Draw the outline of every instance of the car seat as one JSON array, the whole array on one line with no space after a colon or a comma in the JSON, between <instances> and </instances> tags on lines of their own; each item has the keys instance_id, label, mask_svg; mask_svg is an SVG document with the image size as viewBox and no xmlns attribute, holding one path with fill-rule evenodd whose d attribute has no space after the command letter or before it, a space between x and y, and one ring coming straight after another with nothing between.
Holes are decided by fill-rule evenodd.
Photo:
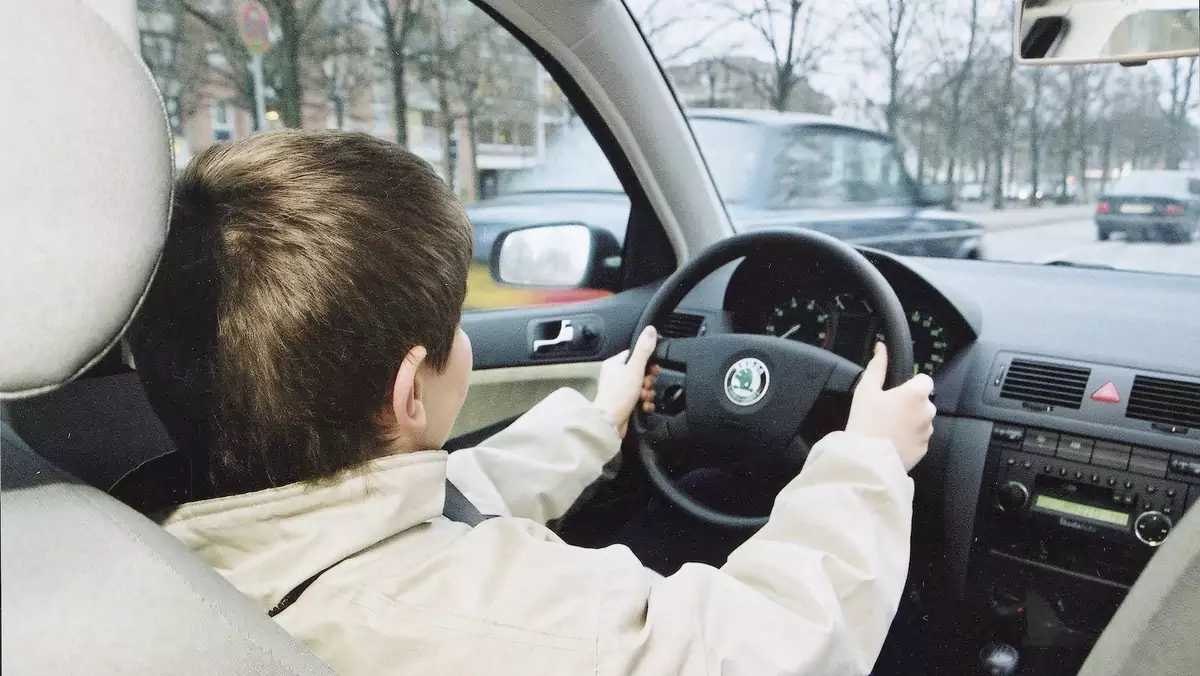
<instances>
[{"instance_id":1,"label":"car seat","mask_svg":"<svg viewBox=\"0 0 1200 676\"><path fill-rule=\"evenodd\" d=\"M172 170L171 141L165 109L147 69L136 52L135 2L105 1L105 17L78 0L41 0L7 4L0 32L0 64L7 97L0 116L9 135L2 162L0 211L0 391L7 400L49 393L95 364L116 343L141 299L157 263L169 218ZM144 517L95 488L79 482L32 451L7 424L2 424L0 482L0 573L3 577L0 661L4 674L56 675L169 674L181 675L332 674L331 670L182 545Z\"/></svg>"}]
</instances>

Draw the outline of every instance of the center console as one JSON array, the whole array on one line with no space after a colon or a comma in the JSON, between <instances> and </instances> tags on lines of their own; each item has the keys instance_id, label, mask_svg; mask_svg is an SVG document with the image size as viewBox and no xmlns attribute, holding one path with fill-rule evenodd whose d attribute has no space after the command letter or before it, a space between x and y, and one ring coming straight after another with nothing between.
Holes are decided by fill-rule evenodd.
<instances>
[{"instance_id":1,"label":"center console","mask_svg":"<svg viewBox=\"0 0 1200 676\"><path fill-rule=\"evenodd\" d=\"M1170 538L1173 525L1200 497L1200 457L1035 427L997 423L991 426L982 487L973 531L967 587L983 595L980 601L996 639L1022 646L1022 651L1042 649L1060 656L1075 668L1102 631L1158 546Z\"/></svg>"}]
</instances>

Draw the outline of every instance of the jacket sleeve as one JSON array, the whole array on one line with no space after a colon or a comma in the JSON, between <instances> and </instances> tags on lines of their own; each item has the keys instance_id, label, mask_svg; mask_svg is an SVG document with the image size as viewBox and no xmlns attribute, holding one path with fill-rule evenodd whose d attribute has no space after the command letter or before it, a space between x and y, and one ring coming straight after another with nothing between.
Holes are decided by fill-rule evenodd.
<instances>
[{"instance_id":1,"label":"jacket sleeve","mask_svg":"<svg viewBox=\"0 0 1200 676\"><path fill-rule=\"evenodd\" d=\"M818 442L803 471L779 494L767 525L734 551L721 569L690 563L667 579L644 571L640 576L625 567L609 576L604 595L602 627L613 627L613 633L602 634L601 673L646 676L662 674L863 675L870 673L899 605L908 570L913 488L890 441L855 437L839 431Z\"/></svg>"},{"instance_id":2,"label":"jacket sleeve","mask_svg":"<svg viewBox=\"0 0 1200 676\"><path fill-rule=\"evenodd\" d=\"M606 465L619 454L621 439L616 429L593 404L577 391L565 388L553 393L506 428L477 447L455 451L449 455L447 471L449 480L484 513L527 518L542 524L562 516L588 487L604 475Z\"/></svg>"}]
</instances>

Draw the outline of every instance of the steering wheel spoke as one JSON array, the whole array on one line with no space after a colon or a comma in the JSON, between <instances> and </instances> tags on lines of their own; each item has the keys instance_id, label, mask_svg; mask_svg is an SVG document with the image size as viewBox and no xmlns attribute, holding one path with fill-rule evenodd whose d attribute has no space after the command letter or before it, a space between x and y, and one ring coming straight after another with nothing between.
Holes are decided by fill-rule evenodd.
<instances>
[{"instance_id":1,"label":"steering wheel spoke","mask_svg":"<svg viewBox=\"0 0 1200 676\"><path fill-rule=\"evenodd\" d=\"M824 387L824 392L832 394L848 394L852 393L858 382L864 368L855 363L840 357L833 361L833 366Z\"/></svg>"}]
</instances>

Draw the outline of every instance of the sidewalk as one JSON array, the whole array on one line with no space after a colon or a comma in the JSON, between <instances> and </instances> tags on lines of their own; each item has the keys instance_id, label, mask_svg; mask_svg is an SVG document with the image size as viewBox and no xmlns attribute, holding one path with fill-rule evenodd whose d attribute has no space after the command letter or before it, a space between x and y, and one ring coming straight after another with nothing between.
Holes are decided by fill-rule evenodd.
<instances>
[{"instance_id":1,"label":"sidewalk","mask_svg":"<svg viewBox=\"0 0 1200 676\"><path fill-rule=\"evenodd\" d=\"M982 224L988 231L996 231L1090 220L1095 208L1091 205L1074 206L1056 206L1011 208L998 211L993 210L981 211L961 211L963 216Z\"/></svg>"}]
</instances>

